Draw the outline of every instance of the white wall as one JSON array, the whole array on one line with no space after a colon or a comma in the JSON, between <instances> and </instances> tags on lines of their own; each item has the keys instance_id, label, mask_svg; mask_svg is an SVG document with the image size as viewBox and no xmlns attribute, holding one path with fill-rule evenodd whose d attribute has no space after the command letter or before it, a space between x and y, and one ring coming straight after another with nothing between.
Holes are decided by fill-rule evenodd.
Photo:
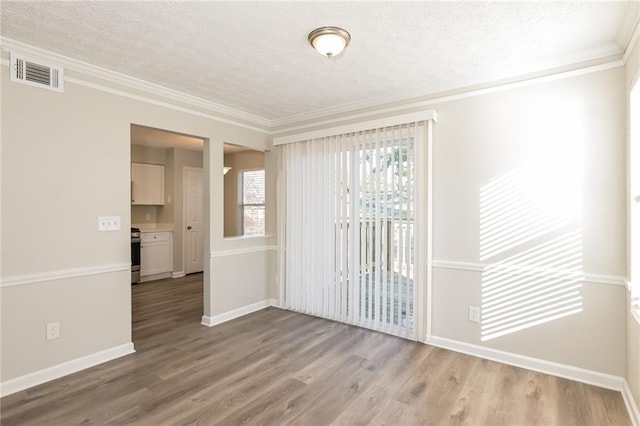
<instances>
[{"instance_id":1,"label":"white wall","mask_svg":"<svg viewBox=\"0 0 640 426\"><path fill-rule=\"evenodd\" d=\"M131 342L130 297L130 147L130 124L138 124L200 136L207 139L205 165L222 170L222 144L241 142L256 149L266 150L270 139L264 133L68 82L63 94L9 82L8 73L3 73L1 82L2 100L2 326L2 382L74 359ZM229 306L216 298L226 292L226 287L236 282L233 277L219 275L215 271L206 273L205 315L211 315L210 309L214 301L218 310L225 311L258 302L265 297L263 287L272 285L262 270L248 271ZM204 185L213 195L205 194L205 203L212 210L207 249L218 251L264 247L266 239L227 243L222 238L222 173L210 173ZM120 215L122 229L117 232L97 232L98 215ZM45 341L45 324L60 320L61 338L51 341ZM244 258L231 254L225 260L228 267L244 267ZM65 75L83 80L83 76L69 71ZM77 274L75 278L55 278L61 275ZM211 270L211 263L205 259L207 270Z\"/></svg>"},{"instance_id":2,"label":"white wall","mask_svg":"<svg viewBox=\"0 0 640 426\"><path fill-rule=\"evenodd\" d=\"M627 300L626 317L626 379L635 400L636 406L640 408L640 325L630 311L630 300ZM631 89L632 84L637 77L635 85L640 88L640 42L636 42L635 46L629 56L626 66L626 71L625 88L628 93ZM639 7L637 13L640 14L640 9ZM628 263L632 264L629 258ZM628 236L632 233L628 231Z\"/></svg>"}]
</instances>

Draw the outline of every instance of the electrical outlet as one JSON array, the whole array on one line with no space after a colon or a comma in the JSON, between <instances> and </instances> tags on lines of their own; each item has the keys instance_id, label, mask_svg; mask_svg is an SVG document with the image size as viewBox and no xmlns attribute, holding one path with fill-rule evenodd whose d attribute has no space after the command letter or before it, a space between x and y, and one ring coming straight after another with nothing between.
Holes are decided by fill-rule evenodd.
<instances>
[{"instance_id":1,"label":"electrical outlet","mask_svg":"<svg viewBox=\"0 0 640 426\"><path fill-rule=\"evenodd\" d=\"M479 307L469 306L468 311L468 320L471 322L479 323L480 321L480 309Z\"/></svg>"},{"instance_id":2,"label":"electrical outlet","mask_svg":"<svg viewBox=\"0 0 640 426\"><path fill-rule=\"evenodd\" d=\"M150 221L151 219L151 215L150 213L146 213L145 215L145 219L146 221Z\"/></svg>"},{"instance_id":3,"label":"electrical outlet","mask_svg":"<svg viewBox=\"0 0 640 426\"><path fill-rule=\"evenodd\" d=\"M47 340L51 340L56 339L60 337L60 326L59 322L55 322L51 323L48 323L46 327L46 338Z\"/></svg>"}]
</instances>

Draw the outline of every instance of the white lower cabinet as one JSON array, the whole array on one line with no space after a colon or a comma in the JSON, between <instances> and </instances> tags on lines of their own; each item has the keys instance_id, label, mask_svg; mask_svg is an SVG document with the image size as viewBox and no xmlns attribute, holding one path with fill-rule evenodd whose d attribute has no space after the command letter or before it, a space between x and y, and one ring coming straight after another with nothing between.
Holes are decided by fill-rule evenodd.
<instances>
[{"instance_id":1,"label":"white lower cabinet","mask_svg":"<svg viewBox=\"0 0 640 426\"><path fill-rule=\"evenodd\" d=\"M172 260L173 256L172 247L172 232L160 232L144 233L141 234L141 281L148 281L152 279L157 279L170 276L172 271Z\"/></svg>"}]
</instances>

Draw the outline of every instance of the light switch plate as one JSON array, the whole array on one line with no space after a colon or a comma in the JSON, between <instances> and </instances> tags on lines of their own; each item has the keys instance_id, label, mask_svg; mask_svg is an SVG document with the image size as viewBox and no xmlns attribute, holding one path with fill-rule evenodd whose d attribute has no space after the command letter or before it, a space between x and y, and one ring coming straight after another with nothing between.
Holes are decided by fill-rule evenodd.
<instances>
[{"instance_id":1,"label":"light switch plate","mask_svg":"<svg viewBox=\"0 0 640 426\"><path fill-rule=\"evenodd\" d=\"M98 231L117 231L121 229L121 225L120 216L98 216Z\"/></svg>"}]
</instances>

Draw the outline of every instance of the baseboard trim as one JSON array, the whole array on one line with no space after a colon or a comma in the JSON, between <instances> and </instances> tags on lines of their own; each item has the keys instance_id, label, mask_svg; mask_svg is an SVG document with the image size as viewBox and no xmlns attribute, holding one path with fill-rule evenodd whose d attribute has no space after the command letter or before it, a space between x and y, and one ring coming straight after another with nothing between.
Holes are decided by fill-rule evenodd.
<instances>
[{"instance_id":1,"label":"baseboard trim","mask_svg":"<svg viewBox=\"0 0 640 426\"><path fill-rule=\"evenodd\" d=\"M149 282L172 277L172 273L170 272L162 272L164 273L160 273L143 276L140 277L139 283Z\"/></svg>"},{"instance_id":2,"label":"baseboard trim","mask_svg":"<svg viewBox=\"0 0 640 426\"><path fill-rule=\"evenodd\" d=\"M630 417L631 421L634 426L640 426L640 411L635 401L634 397L628 384L626 380L624 380L623 383L622 395Z\"/></svg>"},{"instance_id":3,"label":"baseboard trim","mask_svg":"<svg viewBox=\"0 0 640 426\"><path fill-rule=\"evenodd\" d=\"M484 347L464 342L435 336L431 336L427 344L438 347L498 362L509 365L556 376L604 388L622 392L623 388L624 378L595 371L512 353Z\"/></svg>"},{"instance_id":4,"label":"baseboard trim","mask_svg":"<svg viewBox=\"0 0 640 426\"><path fill-rule=\"evenodd\" d=\"M0 398L35 386L36 386L59 378L112 360L135 352L133 343L131 342L71 360L66 362L31 373L0 383Z\"/></svg>"},{"instance_id":5,"label":"baseboard trim","mask_svg":"<svg viewBox=\"0 0 640 426\"><path fill-rule=\"evenodd\" d=\"M186 275L185 271L175 271L171 273L171 278L173 278L173 279L185 277Z\"/></svg>"},{"instance_id":6,"label":"baseboard trim","mask_svg":"<svg viewBox=\"0 0 640 426\"><path fill-rule=\"evenodd\" d=\"M270 306L275 306L278 302L274 299L265 299L265 300L249 305L244 306L212 317L204 315L202 318L201 324L208 327L211 327L263 309Z\"/></svg>"},{"instance_id":7,"label":"baseboard trim","mask_svg":"<svg viewBox=\"0 0 640 426\"><path fill-rule=\"evenodd\" d=\"M268 299L269 303L269 306L276 307L276 308L280 308L278 301L276 298L270 298L272 299Z\"/></svg>"}]
</instances>

